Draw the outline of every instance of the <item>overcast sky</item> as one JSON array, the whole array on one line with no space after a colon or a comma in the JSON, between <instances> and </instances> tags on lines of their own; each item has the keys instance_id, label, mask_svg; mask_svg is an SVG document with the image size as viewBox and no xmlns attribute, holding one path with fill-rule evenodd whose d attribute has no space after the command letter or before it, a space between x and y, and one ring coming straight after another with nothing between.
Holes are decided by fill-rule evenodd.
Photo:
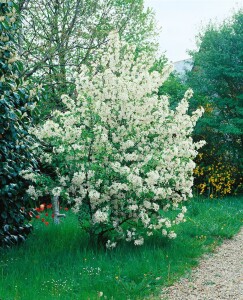
<instances>
[{"instance_id":1,"label":"overcast sky","mask_svg":"<svg viewBox=\"0 0 243 300\"><path fill-rule=\"evenodd\" d=\"M149 7L153 8L156 14L156 19L160 27L162 27L162 31L159 38L160 47L161 51L166 51L166 56L173 62L188 58L190 56L185 52L189 49L191 50L196 48L195 43L195 35L199 32L201 27L206 24L211 20L220 22L231 15L235 9L243 8L243 0L145 0L145 7Z\"/></svg>"}]
</instances>

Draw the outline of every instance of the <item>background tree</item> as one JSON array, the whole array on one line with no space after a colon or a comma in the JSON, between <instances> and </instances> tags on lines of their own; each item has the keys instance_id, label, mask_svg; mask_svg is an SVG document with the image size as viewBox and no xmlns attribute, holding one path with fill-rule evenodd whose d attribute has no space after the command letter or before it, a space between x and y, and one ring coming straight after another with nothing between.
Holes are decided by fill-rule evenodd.
<instances>
[{"instance_id":1,"label":"background tree","mask_svg":"<svg viewBox=\"0 0 243 300\"><path fill-rule=\"evenodd\" d=\"M143 0L110 0L106 1L100 0L28 0L23 0L20 4L23 15L23 24L18 33L19 45L19 53L25 62L26 66L24 77L34 76L38 82L42 83L48 92L48 97L44 104L41 102L41 110L48 107L47 112L61 104L60 97L62 93L72 94L74 86L72 78L72 74L79 71L82 64L89 64L96 59L97 48L98 49L106 46L108 33L113 30L117 30L122 38L127 41L135 43L138 51L146 49L152 52L156 51L157 45L153 38L155 37L155 23L151 9L144 11Z\"/></svg>"},{"instance_id":2,"label":"background tree","mask_svg":"<svg viewBox=\"0 0 243 300\"><path fill-rule=\"evenodd\" d=\"M175 108L183 97L183 96L188 88L189 88L187 84L183 82L183 81L176 72L172 72L168 78L160 88L159 87L158 95L168 95L170 103L170 107L173 109Z\"/></svg>"},{"instance_id":3,"label":"background tree","mask_svg":"<svg viewBox=\"0 0 243 300\"><path fill-rule=\"evenodd\" d=\"M204 106L205 110L205 115L199 122L195 130L196 138L202 138L207 141L207 145L203 150L200 160L200 166L196 171L198 178L197 183L202 191L208 190L211 195L232 193L237 190L240 186L242 168L243 120L243 50L243 15L242 10L234 14L232 18L217 26L212 24L208 25L204 31L198 35L198 43L199 51L193 52L192 55L194 66L193 70L188 73L188 77L187 84L195 90L194 106Z\"/></svg>"},{"instance_id":4,"label":"background tree","mask_svg":"<svg viewBox=\"0 0 243 300\"><path fill-rule=\"evenodd\" d=\"M26 235L30 232L32 226L25 222L31 218L28 211L29 201L25 194L28 183L20 174L23 169L28 169L34 167L35 162L34 158L29 149L30 142L27 130L31 120L30 112L34 105L32 101L34 92L19 78L20 74L23 70L23 66L17 57L16 46L13 37L17 29L16 10L17 8L11 0L5 3L0 3L0 101L0 246L9 246L24 240Z\"/></svg>"}]
</instances>

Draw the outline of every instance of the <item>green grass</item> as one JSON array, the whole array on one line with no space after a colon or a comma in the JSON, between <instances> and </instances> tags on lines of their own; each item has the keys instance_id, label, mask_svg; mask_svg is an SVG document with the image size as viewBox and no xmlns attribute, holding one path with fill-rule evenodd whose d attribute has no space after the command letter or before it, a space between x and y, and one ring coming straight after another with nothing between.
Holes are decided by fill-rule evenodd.
<instances>
[{"instance_id":1,"label":"green grass","mask_svg":"<svg viewBox=\"0 0 243 300\"><path fill-rule=\"evenodd\" d=\"M230 238L239 231L243 218L243 198L233 197L220 200L207 200L199 199L191 201L188 205L187 222L178 226L177 230L178 238L174 240L169 241L159 236L154 236L146 241L145 245L139 248L130 244L119 245L114 251L108 251L93 249L87 246L87 239L80 230L75 216L70 213L59 227L52 225L46 226L39 221L35 222L37 227L26 243L12 249L0 251L0 300L7 300L45 300L65 299L72 300L100 299L99 292L103 292L101 299L144 299L150 295L158 293L161 287L172 283L187 271L198 264L198 259L203 253L211 251L225 238Z\"/></svg>"}]
</instances>

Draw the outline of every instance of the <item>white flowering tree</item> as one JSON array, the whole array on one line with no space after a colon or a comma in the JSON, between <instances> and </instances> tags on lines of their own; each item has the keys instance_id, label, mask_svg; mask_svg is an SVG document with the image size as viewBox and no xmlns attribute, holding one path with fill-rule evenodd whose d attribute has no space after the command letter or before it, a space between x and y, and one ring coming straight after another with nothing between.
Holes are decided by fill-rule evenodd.
<instances>
[{"instance_id":1,"label":"white flowering tree","mask_svg":"<svg viewBox=\"0 0 243 300\"><path fill-rule=\"evenodd\" d=\"M194 159L204 142L194 143L190 136L197 120L204 113L201 108L195 111L191 116L187 114L188 100L193 94L189 89L175 111L169 109L168 97L157 97L157 89L169 74L169 67L161 74L149 71L153 64L153 60L148 53L136 54L135 48L120 40L117 34L112 33L106 53L100 53L100 59L88 69L84 66L81 73L76 75L76 100L63 95L62 100L67 108L65 112L54 111L52 117L41 126L32 130L33 134L47 147L43 149L36 143L35 149L43 163L52 165L54 174L51 179L44 175L30 174L27 170L24 176L31 177L35 183L28 191L33 198L49 193L53 196L65 197L74 202L73 211L79 215L81 226L89 232L91 239L97 239L109 248L115 247L118 240L133 241L135 245L143 245L145 235L152 236L155 230L170 238L176 238L176 233L172 230L176 224L185 220L184 215L186 211L185 202L192 194Z\"/></svg>"}]
</instances>

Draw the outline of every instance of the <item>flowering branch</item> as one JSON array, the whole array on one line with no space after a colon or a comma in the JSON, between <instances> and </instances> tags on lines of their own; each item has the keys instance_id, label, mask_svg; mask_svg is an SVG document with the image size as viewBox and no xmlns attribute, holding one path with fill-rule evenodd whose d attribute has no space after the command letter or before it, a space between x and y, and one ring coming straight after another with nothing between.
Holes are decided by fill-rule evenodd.
<instances>
[{"instance_id":1,"label":"flowering branch","mask_svg":"<svg viewBox=\"0 0 243 300\"><path fill-rule=\"evenodd\" d=\"M54 111L53 116L40 127L32 129L32 133L41 140L50 144L52 152L48 153L38 147L34 148L42 161L54 167L56 177L51 183L52 195L65 195L67 201L74 202L73 211L79 215L81 226L90 233L91 238L99 236L109 249L115 247L117 240L123 239L136 245L143 245L145 235L149 236L160 230L162 235L175 238L174 226L185 221L184 216L186 212L185 201L192 196L193 172L195 165L193 161L197 154L197 150L204 145L204 141L194 143L191 137L196 122L203 112L201 108L188 115L188 102L192 95L192 89L188 90L175 110L170 109L168 96L157 97L158 89L170 73L171 67L167 66L161 74L155 71L150 72L154 61L148 53L136 53L135 47L120 40L116 32L110 35L106 52L97 53L98 60L88 68L83 65L80 74L75 74L76 82L76 98L73 99L66 95L62 95L62 102L67 107L66 111ZM45 183L41 184L41 175L36 188L40 196L50 192ZM36 194L33 185L29 191L32 196ZM174 210L176 214L171 214L169 210Z\"/></svg>"}]
</instances>

